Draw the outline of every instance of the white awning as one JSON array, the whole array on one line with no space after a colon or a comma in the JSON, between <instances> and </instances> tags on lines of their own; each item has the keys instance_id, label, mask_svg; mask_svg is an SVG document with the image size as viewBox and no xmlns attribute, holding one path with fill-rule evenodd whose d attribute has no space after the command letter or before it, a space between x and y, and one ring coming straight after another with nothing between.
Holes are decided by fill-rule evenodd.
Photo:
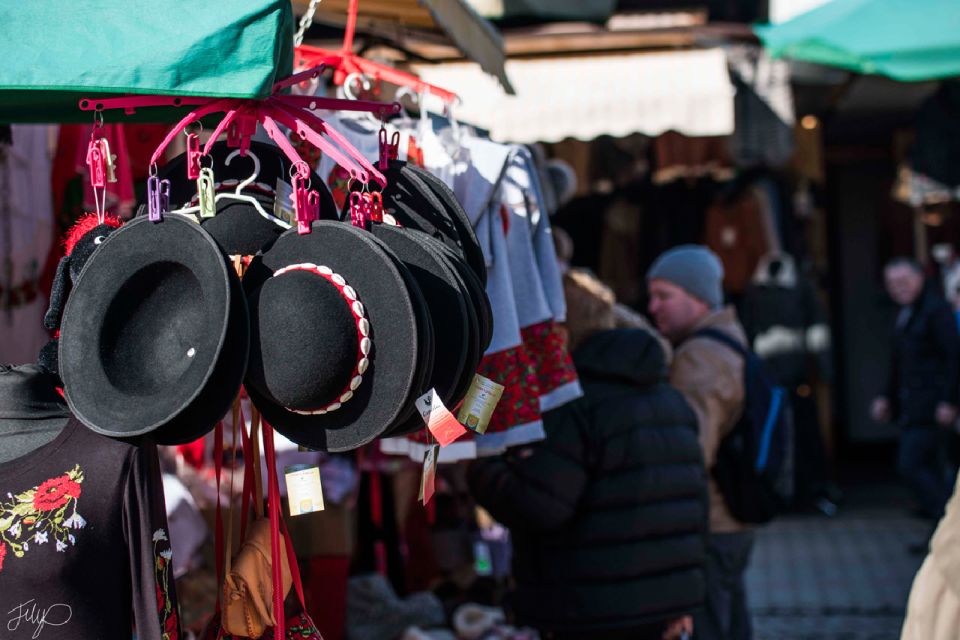
<instances>
[{"instance_id":1,"label":"white awning","mask_svg":"<svg viewBox=\"0 0 960 640\"><path fill-rule=\"evenodd\" d=\"M488 130L494 140L522 143L537 142L554 142L570 137L586 141L605 134L617 136L641 133L653 136L672 129L689 136L714 136L731 134L734 128L734 88L730 80L725 55L721 48L663 53L606 55L508 60L505 70L517 94L508 97L493 78L483 73L476 64L466 63L417 66L416 70L426 81L457 93L463 100L455 109L457 119Z\"/></svg>"}]
</instances>

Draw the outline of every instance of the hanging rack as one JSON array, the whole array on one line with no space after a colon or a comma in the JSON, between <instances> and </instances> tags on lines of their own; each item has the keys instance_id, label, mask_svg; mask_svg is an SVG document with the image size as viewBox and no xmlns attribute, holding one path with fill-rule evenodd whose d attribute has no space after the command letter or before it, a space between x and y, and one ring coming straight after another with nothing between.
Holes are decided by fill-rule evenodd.
<instances>
[{"instance_id":1,"label":"hanging rack","mask_svg":"<svg viewBox=\"0 0 960 640\"><path fill-rule=\"evenodd\" d=\"M359 0L350 0L343 43L340 49L334 50L307 45L300 45L295 48L296 63L301 66L314 67L321 65L334 69L334 84L343 85L349 75L357 73L377 80L382 80L400 87L408 87L419 93L429 93L438 97L448 103L459 101L459 97L455 93L423 81L414 75L401 71L389 66L371 61L353 52L353 42L356 28Z\"/></svg>"}]
</instances>

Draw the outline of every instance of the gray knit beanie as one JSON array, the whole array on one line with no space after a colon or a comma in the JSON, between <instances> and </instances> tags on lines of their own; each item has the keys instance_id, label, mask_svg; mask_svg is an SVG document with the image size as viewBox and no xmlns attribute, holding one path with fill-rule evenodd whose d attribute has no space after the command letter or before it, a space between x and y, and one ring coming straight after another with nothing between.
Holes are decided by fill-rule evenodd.
<instances>
[{"instance_id":1,"label":"gray knit beanie","mask_svg":"<svg viewBox=\"0 0 960 640\"><path fill-rule=\"evenodd\" d=\"M665 280L683 289L693 296L708 304L712 308L719 308L723 303L722 283L724 272L719 258L707 247L700 245L681 245L666 252L657 258L647 273L647 281L658 279Z\"/></svg>"}]
</instances>

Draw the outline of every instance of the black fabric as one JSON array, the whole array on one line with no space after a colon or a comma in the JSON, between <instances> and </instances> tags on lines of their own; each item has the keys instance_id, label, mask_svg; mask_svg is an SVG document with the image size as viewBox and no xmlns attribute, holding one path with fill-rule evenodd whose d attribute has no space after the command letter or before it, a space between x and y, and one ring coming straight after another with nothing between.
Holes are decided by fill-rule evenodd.
<instances>
[{"instance_id":1,"label":"black fabric","mask_svg":"<svg viewBox=\"0 0 960 640\"><path fill-rule=\"evenodd\" d=\"M958 374L960 370L960 344L954 316L949 306L933 285L928 283L918 299L909 310L909 318L895 329L890 374L887 390L887 398L891 403L896 421L903 426L928 426L936 423L935 414L937 405L942 402L957 404Z\"/></svg>"},{"instance_id":2,"label":"black fabric","mask_svg":"<svg viewBox=\"0 0 960 640\"><path fill-rule=\"evenodd\" d=\"M440 243L438 249L447 256L457 269L463 279L478 315L480 331L480 346L481 356L489 346L493 333L493 316L492 307L483 284L455 251Z\"/></svg>"},{"instance_id":3,"label":"black fabric","mask_svg":"<svg viewBox=\"0 0 960 640\"><path fill-rule=\"evenodd\" d=\"M66 424L69 413L66 403L55 390L59 382L56 376L39 366L32 364L13 366L0 364L0 463L22 456L55 438Z\"/></svg>"},{"instance_id":4,"label":"black fabric","mask_svg":"<svg viewBox=\"0 0 960 640\"><path fill-rule=\"evenodd\" d=\"M114 440L95 434L72 417L56 439L22 457L0 464L0 609L4 612L3 640L24 640L47 637L68 640L115 639L130 638L135 624L139 640L157 640L181 636L157 448L147 440L137 443Z\"/></svg>"},{"instance_id":5,"label":"black fabric","mask_svg":"<svg viewBox=\"0 0 960 640\"><path fill-rule=\"evenodd\" d=\"M915 119L916 124L915 128L916 136L911 152L912 169L950 187L960 186L960 82L948 80L942 83L936 93L925 101L918 110Z\"/></svg>"},{"instance_id":6,"label":"black fabric","mask_svg":"<svg viewBox=\"0 0 960 640\"><path fill-rule=\"evenodd\" d=\"M738 309L738 314L754 350L758 349L757 337L773 329L785 329L800 336L800 343L797 348L781 349L770 355L757 351L770 372L780 384L793 387L810 381L815 373L825 380L830 380L832 376L830 349L826 347L817 349L806 341L806 332L810 328L821 324L826 331L826 317L813 285L808 279L800 277L794 286L787 287L770 282L752 282L745 290Z\"/></svg>"},{"instance_id":7,"label":"black fabric","mask_svg":"<svg viewBox=\"0 0 960 640\"><path fill-rule=\"evenodd\" d=\"M480 460L470 465L469 480L475 498L498 520L510 528L514 543L514 574L517 581L516 607L519 621L542 630L581 633L624 631L688 614L702 604L705 592L704 567L707 520L707 483L694 413L677 391L668 386L665 356L657 341L645 330L624 329L601 332L587 339L572 355L586 395L543 416L547 439L530 447L509 450L503 457Z\"/></svg>"},{"instance_id":8,"label":"black fabric","mask_svg":"<svg viewBox=\"0 0 960 640\"><path fill-rule=\"evenodd\" d=\"M103 224L93 228L76 241L70 254L62 257L58 264L51 287L50 302L43 319L44 327L51 332L59 329L67 297L86 263L106 237L117 228L111 225ZM59 362L58 358L59 340L55 337L42 348L38 358L39 364L54 375L59 376Z\"/></svg>"},{"instance_id":9,"label":"black fabric","mask_svg":"<svg viewBox=\"0 0 960 640\"><path fill-rule=\"evenodd\" d=\"M311 233L302 236L292 229L280 237L269 250L252 260L242 282L250 300L256 299L256 293L278 269L292 264L309 263L328 267L343 277L356 292L369 320L372 345L369 367L353 397L336 410L322 415L303 415L290 411L265 392L271 388L259 389L253 376L247 389L254 403L269 423L289 439L310 448L328 451L347 451L367 443L383 433L402 413L413 384L425 337L421 334L406 278L410 278L401 262L367 232L339 222L317 221L311 226ZM321 368L330 366L325 360L323 336L287 331L278 338L285 340L286 350L310 352L314 358L304 358L310 368L296 370L291 360L283 359L273 363L276 379L305 384ZM253 313L258 319L260 334L271 326L278 327L280 323L270 319L277 310L261 307ZM252 351L263 350L258 340L251 345ZM350 359L351 366L357 362L355 353ZM302 300L303 305L311 304L311 300Z\"/></svg>"},{"instance_id":10,"label":"black fabric","mask_svg":"<svg viewBox=\"0 0 960 640\"><path fill-rule=\"evenodd\" d=\"M159 224L142 217L128 223L107 238L85 268L67 303L62 324L59 358L66 399L75 415L87 426L104 435L124 437L154 432L156 441L166 444L190 441L211 430L229 408L240 387L246 367L249 344L249 323L238 277L210 235L186 217L170 214Z\"/></svg>"},{"instance_id":11,"label":"black fabric","mask_svg":"<svg viewBox=\"0 0 960 640\"><path fill-rule=\"evenodd\" d=\"M752 636L750 612L748 608L745 575L754 542L754 532L747 531L737 533L711 534L708 539L708 551L706 567L708 587L706 605L695 618L694 627L697 640L749 640Z\"/></svg>"}]
</instances>

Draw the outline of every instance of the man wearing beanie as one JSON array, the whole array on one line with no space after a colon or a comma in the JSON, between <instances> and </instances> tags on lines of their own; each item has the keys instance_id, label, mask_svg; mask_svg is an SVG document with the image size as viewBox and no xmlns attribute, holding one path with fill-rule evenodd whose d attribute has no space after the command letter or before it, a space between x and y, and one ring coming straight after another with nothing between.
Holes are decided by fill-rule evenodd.
<instances>
[{"instance_id":1,"label":"man wearing beanie","mask_svg":"<svg viewBox=\"0 0 960 640\"><path fill-rule=\"evenodd\" d=\"M746 345L746 336L733 308L723 306L723 268L717 256L703 245L683 245L662 254L648 270L649 311L660 331L669 339L676 349L669 380L684 396L697 414L700 440L709 477L710 513L707 566L707 599L705 609L695 620L696 638L706 640L750 640L751 625L746 600L744 576L753 544L753 531L732 516L712 476L712 471L720 441L731 431L742 414L744 402L743 363L740 355L719 341L694 334L703 329L719 330Z\"/></svg>"}]
</instances>

